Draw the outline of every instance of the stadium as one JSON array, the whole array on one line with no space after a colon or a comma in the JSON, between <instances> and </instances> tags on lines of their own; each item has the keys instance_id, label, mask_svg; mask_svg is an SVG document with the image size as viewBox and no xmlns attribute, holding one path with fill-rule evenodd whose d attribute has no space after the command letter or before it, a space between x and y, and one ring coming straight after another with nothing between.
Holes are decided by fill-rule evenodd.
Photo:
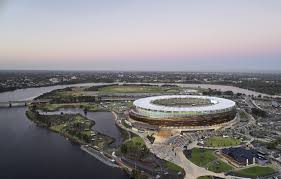
<instances>
[{"instance_id":1,"label":"stadium","mask_svg":"<svg viewBox=\"0 0 281 179\"><path fill-rule=\"evenodd\" d=\"M215 97L205 96L181 95L171 95L169 96L157 96L144 98L134 101L133 106L129 113L130 119L140 122L152 125L171 127L179 127L188 126L192 127L197 126L209 126L216 125L228 122L234 119L236 115L236 106L235 102L227 99Z\"/></svg>"}]
</instances>

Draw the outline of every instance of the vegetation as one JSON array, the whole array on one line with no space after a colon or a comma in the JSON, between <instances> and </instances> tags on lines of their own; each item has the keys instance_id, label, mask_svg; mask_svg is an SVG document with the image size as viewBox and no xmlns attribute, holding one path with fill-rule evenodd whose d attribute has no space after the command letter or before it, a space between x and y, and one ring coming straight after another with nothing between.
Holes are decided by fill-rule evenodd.
<instances>
[{"instance_id":1,"label":"vegetation","mask_svg":"<svg viewBox=\"0 0 281 179\"><path fill-rule=\"evenodd\" d=\"M98 87L98 91L106 93L172 93L179 92L179 87L163 87L155 85L114 85L112 86L107 86L99 88Z\"/></svg>"},{"instance_id":2,"label":"vegetation","mask_svg":"<svg viewBox=\"0 0 281 179\"><path fill-rule=\"evenodd\" d=\"M235 86L241 87L241 88L253 90L259 92L268 94L273 95L277 95L281 94L281 83L279 82L271 83L267 83L266 80L257 80L253 81L243 81L240 83L235 84Z\"/></svg>"},{"instance_id":3,"label":"vegetation","mask_svg":"<svg viewBox=\"0 0 281 179\"><path fill-rule=\"evenodd\" d=\"M166 169L171 170L178 172L183 172L184 170L179 166L169 161L166 161L164 166L165 166Z\"/></svg>"},{"instance_id":4,"label":"vegetation","mask_svg":"<svg viewBox=\"0 0 281 179\"><path fill-rule=\"evenodd\" d=\"M219 96L224 95L228 96L232 96L235 94L231 91L226 91L224 92L213 89L210 89L209 87L209 89L202 92L203 95L212 96Z\"/></svg>"},{"instance_id":5,"label":"vegetation","mask_svg":"<svg viewBox=\"0 0 281 179\"><path fill-rule=\"evenodd\" d=\"M74 114L52 115L42 115L37 112L38 111L32 110L31 109L26 112L26 114L29 119L33 121L37 124L43 127L46 127L55 132L59 133L73 141L82 144L89 144L93 146L97 146L99 148L103 148L109 144L113 142L113 139L109 137L99 133L96 133L93 131L91 129L94 124L94 122L79 114Z\"/></svg>"},{"instance_id":6,"label":"vegetation","mask_svg":"<svg viewBox=\"0 0 281 179\"><path fill-rule=\"evenodd\" d=\"M267 143L267 148L270 149L275 149L281 151L281 137L271 142Z\"/></svg>"},{"instance_id":7,"label":"vegetation","mask_svg":"<svg viewBox=\"0 0 281 179\"><path fill-rule=\"evenodd\" d=\"M196 179L212 179L212 177L210 176L201 176Z\"/></svg>"},{"instance_id":8,"label":"vegetation","mask_svg":"<svg viewBox=\"0 0 281 179\"><path fill-rule=\"evenodd\" d=\"M142 138L137 136L133 137L131 139L124 142L121 147L121 152L126 155L132 157L137 158L135 159L140 159L146 157L149 153L149 151L146 146Z\"/></svg>"},{"instance_id":9,"label":"vegetation","mask_svg":"<svg viewBox=\"0 0 281 179\"><path fill-rule=\"evenodd\" d=\"M209 176L201 176L196 179L221 179L219 177Z\"/></svg>"},{"instance_id":10,"label":"vegetation","mask_svg":"<svg viewBox=\"0 0 281 179\"><path fill-rule=\"evenodd\" d=\"M211 101L209 100L194 98L171 98L169 99L160 99L153 101L154 104L168 106L191 106L196 105L194 106L206 105L211 104Z\"/></svg>"},{"instance_id":11,"label":"vegetation","mask_svg":"<svg viewBox=\"0 0 281 179\"><path fill-rule=\"evenodd\" d=\"M229 165L219 160L215 160L217 161L214 161L211 163L207 165L207 169L216 173L227 172L232 170L234 168Z\"/></svg>"},{"instance_id":12,"label":"vegetation","mask_svg":"<svg viewBox=\"0 0 281 179\"><path fill-rule=\"evenodd\" d=\"M93 112L96 111L100 111L104 110L100 105L93 103L89 103L83 102L81 103L64 103L56 104L52 103L42 104L36 105L36 109L39 109L45 111L55 111L61 108L76 108L87 109L85 110Z\"/></svg>"},{"instance_id":13,"label":"vegetation","mask_svg":"<svg viewBox=\"0 0 281 179\"><path fill-rule=\"evenodd\" d=\"M277 171L270 167L268 167L267 167L256 166L252 167L244 169L237 171L234 172L235 175L243 177L251 177L266 176L272 174L276 172Z\"/></svg>"},{"instance_id":14,"label":"vegetation","mask_svg":"<svg viewBox=\"0 0 281 179\"><path fill-rule=\"evenodd\" d=\"M73 88L67 87L69 88L60 89L45 93L42 95L36 98L37 100L40 99L46 99L50 100L50 103L56 104L65 103L69 103L88 102L94 102L96 101L96 97L94 96L90 96L85 94L81 88Z\"/></svg>"},{"instance_id":15,"label":"vegetation","mask_svg":"<svg viewBox=\"0 0 281 179\"><path fill-rule=\"evenodd\" d=\"M215 160L216 160L216 158L214 154L213 153L214 151L212 150L196 148L195 148L191 150L191 158L188 157L191 161L192 162L197 165L200 166L205 166L209 163Z\"/></svg>"},{"instance_id":16,"label":"vegetation","mask_svg":"<svg viewBox=\"0 0 281 179\"><path fill-rule=\"evenodd\" d=\"M94 124L94 122L90 120L79 114L73 114L53 115L42 115L40 114L36 111L28 110L26 114L29 118L35 122L40 124L43 126L47 127L52 130L59 133L69 136L73 136L77 142L85 143L89 143L91 138L91 131L90 133L91 128Z\"/></svg>"},{"instance_id":17,"label":"vegetation","mask_svg":"<svg viewBox=\"0 0 281 179\"><path fill-rule=\"evenodd\" d=\"M260 117L266 117L267 115L268 114L264 111L257 108L252 108L251 110L253 114L254 115Z\"/></svg>"},{"instance_id":18,"label":"vegetation","mask_svg":"<svg viewBox=\"0 0 281 179\"><path fill-rule=\"evenodd\" d=\"M184 151L185 156L192 162L197 165L201 167L204 167L211 171L218 173L223 172L227 172L233 169L232 167L218 159L215 155L213 150L203 149L198 148L194 148L190 151Z\"/></svg>"},{"instance_id":19,"label":"vegetation","mask_svg":"<svg viewBox=\"0 0 281 179\"><path fill-rule=\"evenodd\" d=\"M92 86L85 89L85 91L97 91L101 88L112 86L119 85L117 84L107 84L109 85L104 85Z\"/></svg>"},{"instance_id":20,"label":"vegetation","mask_svg":"<svg viewBox=\"0 0 281 179\"><path fill-rule=\"evenodd\" d=\"M135 179L147 179L150 178L143 173L138 170L133 169L131 175L132 178Z\"/></svg>"},{"instance_id":21,"label":"vegetation","mask_svg":"<svg viewBox=\"0 0 281 179\"><path fill-rule=\"evenodd\" d=\"M235 139L230 137L224 137L215 136L208 138L206 141L206 146L211 147L219 147L232 146L236 146L241 144L241 141L239 139Z\"/></svg>"},{"instance_id":22,"label":"vegetation","mask_svg":"<svg viewBox=\"0 0 281 179\"><path fill-rule=\"evenodd\" d=\"M240 110L239 109L238 115L239 113L240 121L243 122L248 122L249 120L249 116L247 112Z\"/></svg>"}]
</instances>

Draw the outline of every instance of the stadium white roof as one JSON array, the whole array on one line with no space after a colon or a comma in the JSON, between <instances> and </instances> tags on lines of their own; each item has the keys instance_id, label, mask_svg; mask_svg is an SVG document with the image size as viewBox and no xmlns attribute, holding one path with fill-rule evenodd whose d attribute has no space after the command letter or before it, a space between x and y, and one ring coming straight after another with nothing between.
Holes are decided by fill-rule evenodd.
<instances>
[{"instance_id":1,"label":"stadium white roof","mask_svg":"<svg viewBox=\"0 0 281 179\"><path fill-rule=\"evenodd\" d=\"M231 108L235 106L235 102L227 99L215 97L205 96L184 95L183 95L167 95L163 96L156 96L139 99L133 102L134 106L144 109L156 111L178 112L184 111L201 112L205 112L221 110ZM168 106L153 104L152 101L162 99L168 99L171 98L193 98L208 99L210 100L212 104L204 106L194 106L182 107Z\"/></svg>"}]
</instances>

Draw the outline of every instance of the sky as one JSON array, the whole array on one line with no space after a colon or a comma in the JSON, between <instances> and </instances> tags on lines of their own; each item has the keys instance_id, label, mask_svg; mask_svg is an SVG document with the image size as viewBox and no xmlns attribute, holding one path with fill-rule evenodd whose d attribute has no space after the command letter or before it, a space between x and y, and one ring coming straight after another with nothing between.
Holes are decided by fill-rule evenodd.
<instances>
[{"instance_id":1,"label":"sky","mask_svg":"<svg viewBox=\"0 0 281 179\"><path fill-rule=\"evenodd\" d=\"M57 70L109 70L118 71L122 70L131 71L213 71L221 72L232 71L252 72L257 71L276 71L281 72L281 0L275 0L133 0L0 0L0 69Z\"/></svg>"}]
</instances>

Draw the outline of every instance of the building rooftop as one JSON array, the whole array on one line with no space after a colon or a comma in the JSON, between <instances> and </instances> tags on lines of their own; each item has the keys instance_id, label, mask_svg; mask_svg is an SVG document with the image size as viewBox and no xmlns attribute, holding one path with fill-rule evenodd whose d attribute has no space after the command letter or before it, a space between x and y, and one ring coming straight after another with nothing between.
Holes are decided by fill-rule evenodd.
<instances>
[{"instance_id":1,"label":"building rooftop","mask_svg":"<svg viewBox=\"0 0 281 179\"><path fill-rule=\"evenodd\" d=\"M246 164L248 158L248 160L249 164L253 163L253 158L257 158L258 156L258 155L257 151L253 150L248 150L244 148L240 147L236 147L238 148L228 148L222 149L222 153L226 155L227 155L232 158L239 163L244 164Z\"/></svg>"},{"instance_id":2,"label":"building rooftop","mask_svg":"<svg viewBox=\"0 0 281 179\"><path fill-rule=\"evenodd\" d=\"M233 107L235 106L235 102L227 99L215 97L205 96L185 95L166 95L162 96L156 96L139 99L135 101L134 102L134 106L144 109L157 111L178 112L182 111L201 112L207 112L232 108ZM159 105L152 103L153 101L161 99L171 99L174 98L194 98L210 100L212 104L201 106L191 106L185 107L169 106Z\"/></svg>"}]
</instances>

